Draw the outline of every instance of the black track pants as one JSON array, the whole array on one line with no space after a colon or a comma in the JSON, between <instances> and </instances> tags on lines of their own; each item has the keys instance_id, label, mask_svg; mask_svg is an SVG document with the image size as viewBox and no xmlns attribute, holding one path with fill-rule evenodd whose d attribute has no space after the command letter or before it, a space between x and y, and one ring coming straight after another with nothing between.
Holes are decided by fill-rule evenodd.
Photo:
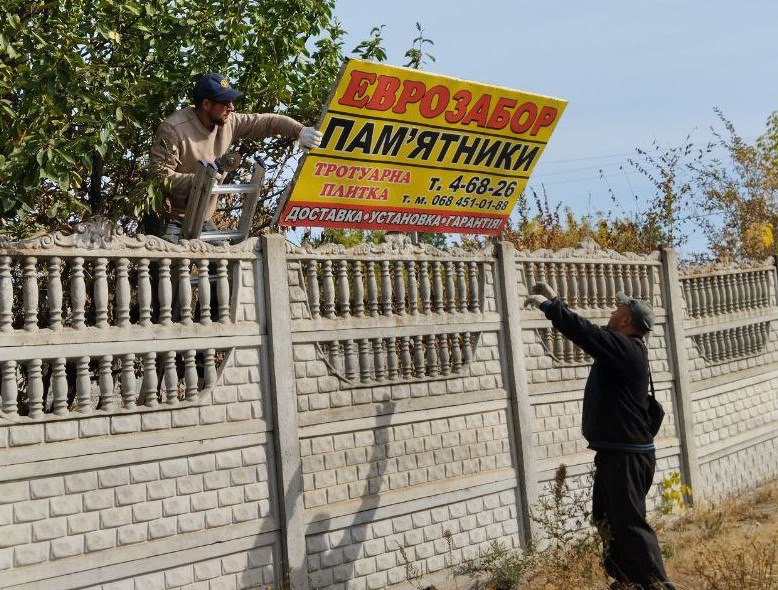
<instances>
[{"instance_id":1,"label":"black track pants","mask_svg":"<svg viewBox=\"0 0 778 590\"><path fill-rule=\"evenodd\" d=\"M633 453L606 451L597 451L595 458L596 469L593 490L592 518L603 536L605 549L603 557L606 571L619 582L635 585L644 590L652 590L656 588L673 589L672 585L668 582L656 534L646 520L646 496L652 483L656 463L654 453Z\"/></svg>"}]
</instances>

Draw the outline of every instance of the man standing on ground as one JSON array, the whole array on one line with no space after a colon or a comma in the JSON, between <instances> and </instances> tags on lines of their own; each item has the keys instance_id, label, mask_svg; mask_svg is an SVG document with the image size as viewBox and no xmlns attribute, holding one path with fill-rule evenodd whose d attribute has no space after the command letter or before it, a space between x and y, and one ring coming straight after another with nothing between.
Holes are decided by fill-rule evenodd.
<instances>
[{"instance_id":1,"label":"man standing on ground","mask_svg":"<svg viewBox=\"0 0 778 590\"><path fill-rule=\"evenodd\" d=\"M618 304L604 329L569 310L548 285L538 282L527 302L540 308L556 329L591 356L594 360L584 391L582 423L582 432L589 445L596 452L592 513L593 519L604 540L604 563L607 573L616 580L611 588L674 589L673 585L668 582L656 534L646 520L646 496L652 483L656 463L653 439L649 426L648 403L649 368L647 350L643 338L652 328L654 319L651 305L646 301L619 294Z\"/></svg>"},{"instance_id":2,"label":"man standing on ground","mask_svg":"<svg viewBox=\"0 0 778 590\"><path fill-rule=\"evenodd\" d=\"M165 193L165 203L163 212L147 216L147 232L174 242L178 241L192 183L199 161L212 162L225 154L233 143L241 139L260 139L277 135L299 140L301 147L311 149L320 146L322 134L312 127L306 127L292 118L276 114L247 114L235 112L234 102L243 93L232 87L222 74L210 73L201 77L195 85L193 94L194 104L173 113L158 128L150 154L151 172L170 183ZM204 219L208 224L215 211L216 205L215 199L206 210Z\"/></svg>"}]
</instances>

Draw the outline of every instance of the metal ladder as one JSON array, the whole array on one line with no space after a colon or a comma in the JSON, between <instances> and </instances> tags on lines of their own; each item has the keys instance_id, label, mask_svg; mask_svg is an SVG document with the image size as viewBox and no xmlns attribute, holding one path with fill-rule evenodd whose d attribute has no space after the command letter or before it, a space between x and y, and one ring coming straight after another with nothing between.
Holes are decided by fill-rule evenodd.
<instances>
[{"instance_id":1,"label":"metal ladder","mask_svg":"<svg viewBox=\"0 0 778 590\"><path fill-rule=\"evenodd\" d=\"M200 166L196 172L188 200L181 232L181 239L197 239L208 242L223 242L237 243L246 239L251 228L266 171L264 163L258 160L254 165L251 179L248 184L238 184L218 185L219 166L215 163L200 161ZM244 194L243 204L236 229L202 231L205 212L212 200L224 194Z\"/></svg>"}]
</instances>

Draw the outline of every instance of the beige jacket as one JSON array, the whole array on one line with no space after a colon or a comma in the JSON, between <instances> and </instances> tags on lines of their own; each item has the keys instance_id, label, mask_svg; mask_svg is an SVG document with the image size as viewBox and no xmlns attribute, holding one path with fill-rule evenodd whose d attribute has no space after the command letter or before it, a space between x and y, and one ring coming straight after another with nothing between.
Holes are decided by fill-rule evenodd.
<instances>
[{"instance_id":1,"label":"beige jacket","mask_svg":"<svg viewBox=\"0 0 778 590\"><path fill-rule=\"evenodd\" d=\"M292 118L276 114L255 114L231 113L223 126L216 126L210 132L199 120L193 107L189 106L174 113L159 125L150 153L151 170L163 178L170 178L173 190L166 196L163 218L183 220L192 181L200 160L211 162L227 152L231 144L240 139L259 139L279 135L296 139L303 126ZM210 219L215 209L215 201L206 212L205 220Z\"/></svg>"}]
</instances>

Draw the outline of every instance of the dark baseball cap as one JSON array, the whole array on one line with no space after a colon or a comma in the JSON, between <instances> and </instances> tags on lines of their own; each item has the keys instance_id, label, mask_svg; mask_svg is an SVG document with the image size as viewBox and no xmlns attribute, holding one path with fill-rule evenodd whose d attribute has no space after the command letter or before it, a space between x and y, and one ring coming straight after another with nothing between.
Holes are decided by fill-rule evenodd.
<instances>
[{"instance_id":1,"label":"dark baseball cap","mask_svg":"<svg viewBox=\"0 0 778 590\"><path fill-rule=\"evenodd\" d=\"M207 98L212 101L225 103L233 101L243 95L243 93L230 86L229 81L222 75L218 73L208 73L203 76L196 82L193 93L195 103Z\"/></svg>"},{"instance_id":2,"label":"dark baseball cap","mask_svg":"<svg viewBox=\"0 0 778 590\"><path fill-rule=\"evenodd\" d=\"M648 301L631 297L619 292L617 296L619 304L626 305L629 309L636 326L648 330L652 330L654 323L654 315L652 307Z\"/></svg>"}]
</instances>

